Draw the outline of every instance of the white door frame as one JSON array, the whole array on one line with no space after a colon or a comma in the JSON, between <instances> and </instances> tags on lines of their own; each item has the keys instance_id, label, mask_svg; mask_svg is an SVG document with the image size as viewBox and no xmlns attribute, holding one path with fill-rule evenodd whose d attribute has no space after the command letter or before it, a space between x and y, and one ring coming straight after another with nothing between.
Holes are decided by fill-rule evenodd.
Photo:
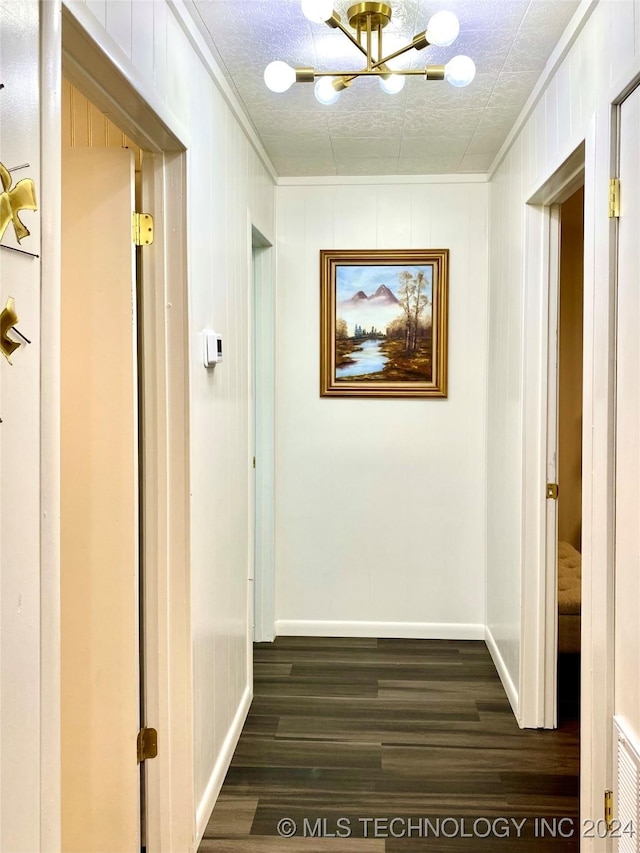
<instances>
[{"instance_id":1,"label":"white door frame","mask_svg":"<svg viewBox=\"0 0 640 853\"><path fill-rule=\"evenodd\" d=\"M603 791L615 788L616 752L614 748L615 590L616 347L616 318L618 243L618 221L614 218L606 219L609 179L619 174L619 106L640 84L640 59L636 58L632 66L621 71L602 107L591 123L587 152L585 194L585 286L584 341L589 343L584 352L584 394L583 469L591 474L583 479L583 543L581 775L581 814L597 819L603 816ZM583 840L580 851L598 853L611 849L612 841Z\"/></svg>"},{"instance_id":2,"label":"white door frame","mask_svg":"<svg viewBox=\"0 0 640 853\"><path fill-rule=\"evenodd\" d=\"M628 222L636 196L628 208L624 201L636 193L637 177L623 171L624 164L629 165L629 140L624 138L629 125L623 125L622 107L626 98L640 95L640 73L638 73L613 105L611 147L612 175L620 178L620 215L624 220L613 219L614 230L613 277L615 281L614 319L613 323L614 341L611 362L615 364L615 374L613 380L614 413L613 424L614 451L613 526L613 548L611 590L613 602L612 637L612 675L610 687L611 709L612 718L606 719L611 750L607 756L608 786L614 793L614 816L625 821L621 800L621 752L625 752L637 761L637 719L629 720L625 713L629 711L625 680L629 673L629 666L619 656L621 641L619 634L623 622L628 624L629 612L620 614L620 591L625 581L624 569L620 569L620 546L624 539L623 525L629 526L631 513L627 511L625 489L627 485L619 480L619 472L625 465L620 449L624 450L624 435L620 436L619 378L626 368L620 347L624 345L624 320L621 327L621 312L620 301L621 287L628 287L627 274L621 254L629 245L621 245L621 225L624 230L622 236L628 240ZM618 849L618 845L610 841L607 852ZM621 554L626 555L623 544ZM620 688L623 696L617 695ZM616 494L621 487L621 495ZM621 285L620 276L624 276Z\"/></svg>"},{"instance_id":3,"label":"white door frame","mask_svg":"<svg viewBox=\"0 0 640 853\"><path fill-rule=\"evenodd\" d=\"M251 226L249 244L251 253L249 283L251 294L250 329L249 338L252 342L253 389L250 422L253 426L253 445L256 462L249 541L254 544L250 564L252 611L253 618L248 624L254 626L253 639L257 642L272 642L275 635L275 429L275 298L274 247L255 227Z\"/></svg>"},{"instance_id":4,"label":"white door frame","mask_svg":"<svg viewBox=\"0 0 640 853\"><path fill-rule=\"evenodd\" d=\"M155 242L144 257L142 285L145 303L143 326L145 511L145 582L148 591L145 616L147 723L159 729L159 757L145 764L147 805L147 851L157 853L191 849L195 832L192 714L189 555L189 439L188 336L185 191L186 187L186 139L151 93L141 93L132 70L124 66L114 45L82 3L61 7L60 0L41 4L41 127L43 228L42 349L41 433L42 437L42 694L42 775L47 797L43 798L41 832L43 851L60 850L60 684L59 495L60 473L60 254L61 70L85 94L146 152L153 152L143 170L143 196L155 213Z\"/></svg>"},{"instance_id":5,"label":"white door frame","mask_svg":"<svg viewBox=\"0 0 640 853\"><path fill-rule=\"evenodd\" d=\"M521 609L522 627L518 719L520 726L552 728L556 725L557 610L557 504L546 498L546 482L556 482L557 422L557 344L560 230L559 207L585 180L585 145L581 144L553 174L529 196L526 213L523 382L524 396L523 421L523 463L522 590Z\"/></svg>"}]
</instances>

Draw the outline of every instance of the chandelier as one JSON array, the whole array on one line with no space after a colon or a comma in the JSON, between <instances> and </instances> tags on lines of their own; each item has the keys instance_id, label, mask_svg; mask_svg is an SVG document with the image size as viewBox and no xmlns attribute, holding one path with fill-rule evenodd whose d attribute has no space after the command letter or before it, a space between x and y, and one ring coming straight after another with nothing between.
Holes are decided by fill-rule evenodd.
<instances>
[{"instance_id":1,"label":"chandelier","mask_svg":"<svg viewBox=\"0 0 640 853\"><path fill-rule=\"evenodd\" d=\"M282 61L271 62L265 69L264 80L269 90L279 93L287 91L294 83L315 83L314 89L317 100L324 105L335 103L343 90L348 88L358 77L377 77L383 92L394 95L403 89L406 76L421 76L428 80L445 80L455 87L467 86L475 77L475 63L467 56L455 56L445 65L428 65L422 70L392 70L387 63L413 49L420 51L430 45L444 47L452 45L459 33L459 24L455 15L447 11L436 12L430 19L426 30L416 35L409 44L388 54L383 50L383 29L391 22L392 8L383 2L359 2L349 8L347 14L350 27L355 31L355 35L343 24L340 17L333 9L333 0L301 0L302 12L312 23L325 23L331 28L340 30L366 58L366 66L358 71L318 71L311 67L294 68Z\"/></svg>"}]
</instances>

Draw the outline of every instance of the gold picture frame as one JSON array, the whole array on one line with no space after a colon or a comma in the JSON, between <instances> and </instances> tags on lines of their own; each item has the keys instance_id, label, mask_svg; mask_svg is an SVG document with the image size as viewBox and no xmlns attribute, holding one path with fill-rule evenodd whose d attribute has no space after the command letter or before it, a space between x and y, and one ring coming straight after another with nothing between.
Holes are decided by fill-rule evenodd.
<instances>
[{"instance_id":1,"label":"gold picture frame","mask_svg":"<svg viewBox=\"0 0 640 853\"><path fill-rule=\"evenodd\" d=\"M321 314L320 353L320 396L392 398L447 398L448 310L449 249L414 250L320 250Z\"/></svg>"}]
</instances>

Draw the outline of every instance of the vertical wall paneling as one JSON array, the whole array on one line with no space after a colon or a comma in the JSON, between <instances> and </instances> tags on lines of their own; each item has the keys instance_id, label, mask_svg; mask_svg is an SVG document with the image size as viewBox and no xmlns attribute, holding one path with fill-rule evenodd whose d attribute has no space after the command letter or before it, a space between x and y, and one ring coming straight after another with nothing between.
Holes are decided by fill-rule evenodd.
<instances>
[{"instance_id":1,"label":"vertical wall paneling","mask_svg":"<svg viewBox=\"0 0 640 853\"><path fill-rule=\"evenodd\" d=\"M484 184L371 185L284 186L278 188L278 253L276 367L276 628L279 633L394 632L399 636L483 636L485 567L484 495L485 491L485 415L487 188ZM389 248L450 248L449 397L445 400L366 400L319 398L319 250L323 248Z\"/></svg>"},{"instance_id":2,"label":"vertical wall paneling","mask_svg":"<svg viewBox=\"0 0 640 853\"><path fill-rule=\"evenodd\" d=\"M106 23L106 8L107 4L106 0L86 0L86 4L88 8L102 26L104 27Z\"/></svg>"},{"instance_id":3,"label":"vertical wall paneling","mask_svg":"<svg viewBox=\"0 0 640 853\"><path fill-rule=\"evenodd\" d=\"M63 79L62 94L62 137L64 147L104 147L129 148L134 152L136 173L140 173L142 154L140 147L122 131L75 87L67 79Z\"/></svg>"},{"instance_id":4,"label":"vertical wall paneling","mask_svg":"<svg viewBox=\"0 0 640 853\"><path fill-rule=\"evenodd\" d=\"M167 4L164 2L155 2L151 4L153 17L153 86L156 92L164 92L166 88L167 65L168 61L167 50L167 19L169 15Z\"/></svg>"},{"instance_id":5,"label":"vertical wall paneling","mask_svg":"<svg viewBox=\"0 0 640 853\"><path fill-rule=\"evenodd\" d=\"M132 28L133 6L137 4L129 0L107 0L106 4L105 27L115 42L124 52L128 59L132 59Z\"/></svg>"},{"instance_id":6,"label":"vertical wall paneling","mask_svg":"<svg viewBox=\"0 0 640 853\"><path fill-rule=\"evenodd\" d=\"M154 67L154 7L158 4L146 2L134 2L131 7L132 21L132 35L131 58L133 63L145 80L153 79Z\"/></svg>"}]
</instances>

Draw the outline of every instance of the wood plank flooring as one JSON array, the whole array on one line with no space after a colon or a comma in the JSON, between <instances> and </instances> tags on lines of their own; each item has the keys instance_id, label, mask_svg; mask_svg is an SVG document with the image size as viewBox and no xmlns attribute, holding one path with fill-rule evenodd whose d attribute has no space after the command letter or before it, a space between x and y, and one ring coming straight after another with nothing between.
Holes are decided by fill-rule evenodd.
<instances>
[{"instance_id":1,"label":"wood plank flooring","mask_svg":"<svg viewBox=\"0 0 640 853\"><path fill-rule=\"evenodd\" d=\"M507 853L578 853L579 720L566 717L557 731L519 730L484 642L372 639L280 638L272 644L255 644L254 699L227 777L199 849L200 853L421 853Z\"/></svg>"}]
</instances>

